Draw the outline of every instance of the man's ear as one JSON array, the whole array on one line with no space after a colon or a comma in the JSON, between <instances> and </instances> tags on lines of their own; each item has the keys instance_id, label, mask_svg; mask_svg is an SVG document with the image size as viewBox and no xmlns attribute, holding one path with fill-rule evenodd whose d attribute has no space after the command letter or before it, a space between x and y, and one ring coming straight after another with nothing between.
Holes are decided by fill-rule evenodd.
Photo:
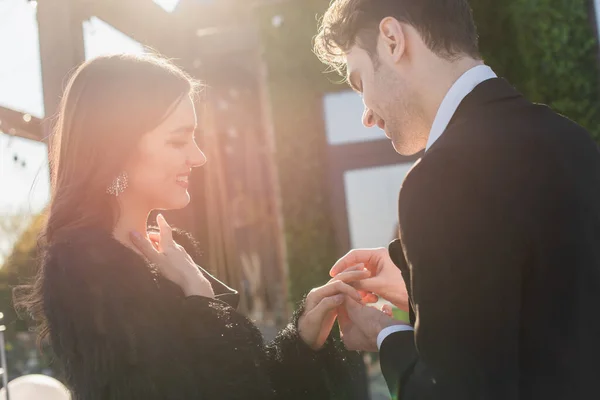
<instances>
[{"instance_id":1,"label":"man's ear","mask_svg":"<svg viewBox=\"0 0 600 400\"><path fill-rule=\"evenodd\" d=\"M403 24L393 17L386 17L380 22L379 29L379 43L381 55L388 57L395 63L399 62L404 54L406 46L406 38Z\"/></svg>"}]
</instances>

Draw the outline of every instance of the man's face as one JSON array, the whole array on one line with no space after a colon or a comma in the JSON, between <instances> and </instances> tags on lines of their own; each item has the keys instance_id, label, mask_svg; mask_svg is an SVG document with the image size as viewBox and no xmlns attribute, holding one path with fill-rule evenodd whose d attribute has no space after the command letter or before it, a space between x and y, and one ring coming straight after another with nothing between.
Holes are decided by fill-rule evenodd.
<instances>
[{"instance_id":1,"label":"man's face","mask_svg":"<svg viewBox=\"0 0 600 400\"><path fill-rule=\"evenodd\" d=\"M384 57L380 56L380 48L374 56L375 62L367 52L356 44L346 55L348 81L352 88L361 94L365 108L363 115L363 124L367 127L377 126L385 131L386 136L391 140L394 147L397 152L404 155L411 155L416 153L424 147L418 138L421 134L420 129L421 119L416 95L408 77L404 77L394 63Z\"/></svg>"}]
</instances>

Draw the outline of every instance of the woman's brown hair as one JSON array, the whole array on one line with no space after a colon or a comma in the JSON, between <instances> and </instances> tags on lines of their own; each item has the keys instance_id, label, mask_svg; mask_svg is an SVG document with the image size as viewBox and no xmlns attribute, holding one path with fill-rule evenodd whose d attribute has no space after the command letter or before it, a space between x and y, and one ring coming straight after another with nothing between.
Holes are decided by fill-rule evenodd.
<instances>
[{"instance_id":1,"label":"woman's brown hair","mask_svg":"<svg viewBox=\"0 0 600 400\"><path fill-rule=\"evenodd\" d=\"M187 96L196 94L199 86L192 78L168 60L158 56L148 54L144 55L114 55L95 58L81 65L69 80L60 105L55 126L50 143L50 163L52 190L45 229L39 239L40 257L44 255L45 249L67 237L71 232L84 227L95 227L111 232L118 218L118 208L115 197L107 194L106 189L122 171L130 155L134 152L141 137L159 125L173 110L181 100ZM44 268L42 263L32 285L20 287L15 290L15 308L25 311L37 322L40 343L48 335L49 331L43 308L43 296Z\"/></svg>"}]
</instances>

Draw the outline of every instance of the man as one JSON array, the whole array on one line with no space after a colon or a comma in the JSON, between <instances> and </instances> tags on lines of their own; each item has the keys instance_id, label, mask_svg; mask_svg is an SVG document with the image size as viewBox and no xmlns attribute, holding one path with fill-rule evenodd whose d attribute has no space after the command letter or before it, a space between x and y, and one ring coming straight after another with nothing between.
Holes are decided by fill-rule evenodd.
<instances>
[{"instance_id":1,"label":"man","mask_svg":"<svg viewBox=\"0 0 600 400\"><path fill-rule=\"evenodd\" d=\"M400 238L387 249L360 250L349 253L332 268L332 276L363 263L373 275L355 287L378 294L402 308L410 302L411 326L401 325L379 312L347 299L339 321L347 347L363 350L379 347L382 369L391 391L404 399L501 399L564 400L600 398L600 326L596 308L600 303L600 157L597 147L583 128L543 106L532 104L484 64L479 53L476 29L467 0L335 0L325 15L315 45L316 54L329 65L347 72L349 84L364 97L363 123L384 129L398 153L407 155L426 150L403 182L399 199Z\"/></svg>"}]
</instances>

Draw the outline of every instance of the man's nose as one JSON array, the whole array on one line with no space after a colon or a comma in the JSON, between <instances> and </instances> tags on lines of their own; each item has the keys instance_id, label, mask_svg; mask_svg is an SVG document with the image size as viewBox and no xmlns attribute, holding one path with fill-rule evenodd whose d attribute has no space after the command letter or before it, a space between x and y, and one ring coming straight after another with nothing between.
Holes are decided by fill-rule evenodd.
<instances>
[{"instance_id":1,"label":"man's nose","mask_svg":"<svg viewBox=\"0 0 600 400\"><path fill-rule=\"evenodd\" d=\"M372 110L366 107L365 108L362 119L363 125L368 128L375 126L376 122L376 120L374 114Z\"/></svg>"}]
</instances>

